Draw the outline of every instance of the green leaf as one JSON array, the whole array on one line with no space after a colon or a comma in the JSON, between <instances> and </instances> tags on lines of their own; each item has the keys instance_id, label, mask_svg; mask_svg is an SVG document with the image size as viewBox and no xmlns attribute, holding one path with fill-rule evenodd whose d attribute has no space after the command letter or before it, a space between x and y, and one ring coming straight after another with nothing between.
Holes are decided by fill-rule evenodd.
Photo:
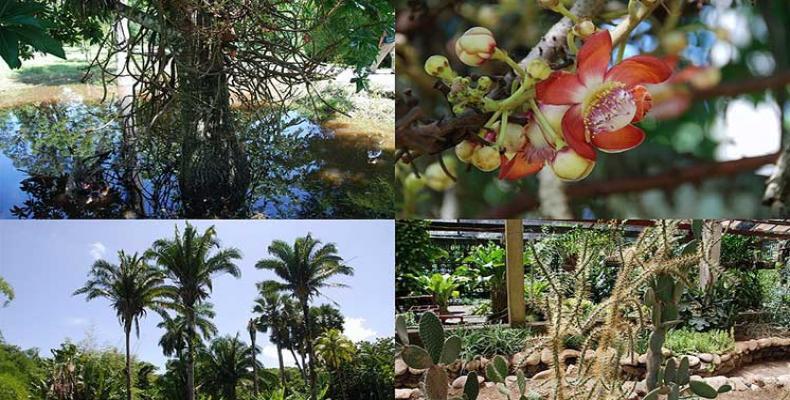
<instances>
[{"instance_id":1,"label":"green leaf","mask_svg":"<svg viewBox=\"0 0 790 400\"><path fill-rule=\"evenodd\" d=\"M717 390L712 387L706 383L702 381L692 380L689 384L691 391L698 396L710 399L716 398L718 394Z\"/></svg>"},{"instance_id":2,"label":"green leaf","mask_svg":"<svg viewBox=\"0 0 790 400\"><path fill-rule=\"evenodd\" d=\"M445 364L451 364L457 360L461 351L462 341L458 336L451 336L445 340L443 347L442 353L440 359L440 363Z\"/></svg>"},{"instance_id":3,"label":"green leaf","mask_svg":"<svg viewBox=\"0 0 790 400\"><path fill-rule=\"evenodd\" d=\"M396 317L396 322L395 326L396 328L396 332L402 344L407 345L409 344L408 330L405 318L401 315Z\"/></svg>"},{"instance_id":4,"label":"green leaf","mask_svg":"<svg viewBox=\"0 0 790 400\"><path fill-rule=\"evenodd\" d=\"M428 352L424 349L420 347L411 345L406 345L401 352L401 356L406 364L408 366L415 369L427 369L434 365Z\"/></svg>"},{"instance_id":5,"label":"green leaf","mask_svg":"<svg viewBox=\"0 0 790 400\"><path fill-rule=\"evenodd\" d=\"M12 69L21 68L21 61L19 58L19 42L16 34L6 29L0 28L0 55L6 63Z\"/></svg>"},{"instance_id":6,"label":"green leaf","mask_svg":"<svg viewBox=\"0 0 790 400\"><path fill-rule=\"evenodd\" d=\"M42 30L34 27L26 26L12 26L7 28L8 29L14 31L19 36L20 40L30 45L40 51L51 54L63 59L67 58L60 42L54 39Z\"/></svg>"},{"instance_id":7,"label":"green leaf","mask_svg":"<svg viewBox=\"0 0 790 400\"><path fill-rule=\"evenodd\" d=\"M676 383L680 385L686 385L689 381L689 362L688 357L684 356L681 360L677 372L677 376Z\"/></svg>"},{"instance_id":8,"label":"green leaf","mask_svg":"<svg viewBox=\"0 0 790 400\"><path fill-rule=\"evenodd\" d=\"M476 400L479 393L479 384L476 372L473 371L468 374L464 387L464 394L467 400Z\"/></svg>"},{"instance_id":9,"label":"green leaf","mask_svg":"<svg viewBox=\"0 0 790 400\"><path fill-rule=\"evenodd\" d=\"M445 339L444 332L441 322L435 314L431 312L425 312L421 317L419 324L419 335L427 351L435 364L439 363Z\"/></svg>"}]
</instances>

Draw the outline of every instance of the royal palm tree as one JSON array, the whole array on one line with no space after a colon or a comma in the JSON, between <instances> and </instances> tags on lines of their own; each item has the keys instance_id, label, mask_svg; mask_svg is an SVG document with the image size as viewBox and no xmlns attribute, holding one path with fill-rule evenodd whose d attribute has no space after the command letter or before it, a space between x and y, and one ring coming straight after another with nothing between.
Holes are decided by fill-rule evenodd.
<instances>
[{"instance_id":1,"label":"royal palm tree","mask_svg":"<svg viewBox=\"0 0 790 400\"><path fill-rule=\"evenodd\" d=\"M216 275L227 273L239 279L241 271L233 261L242 258L239 250L232 248L222 249L213 226L207 229L201 234L188 222L182 236L177 226L174 239L158 239L146 254L158 263L173 282L179 300L177 310L185 319L187 344L186 365L187 389L187 400L195 400L195 376L194 372L195 360L196 308L208 298L213 288L212 280Z\"/></svg>"},{"instance_id":2,"label":"royal palm tree","mask_svg":"<svg viewBox=\"0 0 790 400\"><path fill-rule=\"evenodd\" d=\"M92 300L100 297L107 298L111 303L124 330L126 353L126 382L127 400L131 400L131 374L130 335L133 324L139 338L139 319L145 316L148 310L160 310L166 306L168 298L172 298L173 293L164 283L165 276L163 272L147 264L144 258L139 257L137 253L130 256L119 250L118 254L119 266L104 260L96 260L89 274L89 279L85 286L75 291L72 295L80 295L85 294L87 300Z\"/></svg>"},{"instance_id":3,"label":"royal palm tree","mask_svg":"<svg viewBox=\"0 0 790 400\"><path fill-rule=\"evenodd\" d=\"M163 354L169 357L174 355L178 358L182 358L184 349L187 349L187 338L186 334L187 328L186 320L183 316L178 314L173 316L167 313L162 313L163 320L156 327L166 330L159 342L160 348L162 346ZM212 303L206 302L200 304L195 307L195 323L196 331L202 340L209 340L217 334L217 329L211 320L215 315Z\"/></svg>"},{"instance_id":4,"label":"royal palm tree","mask_svg":"<svg viewBox=\"0 0 790 400\"><path fill-rule=\"evenodd\" d=\"M268 253L274 257L260 260L255 268L271 270L283 281L279 283L279 289L290 291L299 302L302 310L306 332L305 344L308 355L309 369L310 399L316 400L317 389L316 383L315 359L312 342L313 338L310 331L310 300L314 297L322 295L322 290L331 287L344 287L345 285L329 281L339 275L353 275L353 268L345 264L343 259L338 255L335 245L331 243L325 244L309 235L297 238L292 246L282 240L275 240L268 248Z\"/></svg>"},{"instance_id":5,"label":"royal palm tree","mask_svg":"<svg viewBox=\"0 0 790 400\"><path fill-rule=\"evenodd\" d=\"M250 358L251 348L239 340L239 334L234 337L223 337L215 339L210 345L208 349L202 356L201 371L205 377L204 384L213 398L220 398L226 400L237 400L236 388L243 381L248 381L252 379L251 370L257 362Z\"/></svg>"},{"instance_id":6,"label":"royal palm tree","mask_svg":"<svg viewBox=\"0 0 790 400\"><path fill-rule=\"evenodd\" d=\"M356 348L353 342L343 335L341 331L337 329L329 329L316 339L315 350L317 356L332 373L339 374L342 369L343 364L352 362L354 355L356 352ZM346 391L344 385L345 380L341 375L332 380L340 384L340 390L344 399L346 398Z\"/></svg>"},{"instance_id":7,"label":"royal palm tree","mask_svg":"<svg viewBox=\"0 0 790 400\"><path fill-rule=\"evenodd\" d=\"M256 356L257 351L256 342L256 334L258 330L255 318L251 318L248 322L247 328L251 341L251 353L253 373L253 395L257 398L259 390L258 383L257 361Z\"/></svg>"},{"instance_id":8,"label":"royal palm tree","mask_svg":"<svg viewBox=\"0 0 790 400\"><path fill-rule=\"evenodd\" d=\"M288 296L279 292L276 285L272 285L267 282L258 283L259 297L255 299L255 304L252 311L258 316L254 320L256 329L261 332L270 334L270 341L275 344L277 349L281 383L283 388L286 388L286 378L282 350L284 345L288 340L288 322L285 309L286 303L290 300Z\"/></svg>"}]
</instances>

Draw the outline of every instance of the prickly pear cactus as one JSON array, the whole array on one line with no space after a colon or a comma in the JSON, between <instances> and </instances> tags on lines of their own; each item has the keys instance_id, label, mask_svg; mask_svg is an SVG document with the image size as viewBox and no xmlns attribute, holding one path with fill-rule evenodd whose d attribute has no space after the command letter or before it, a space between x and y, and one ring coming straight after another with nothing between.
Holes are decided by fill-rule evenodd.
<instances>
[{"instance_id":1,"label":"prickly pear cactus","mask_svg":"<svg viewBox=\"0 0 790 400\"><path fill-rule=\"evenodd\" d=\"M495 382L497 389L506 399L511 400L510 391L506 385L506 379L508 375L509 368L506 359L498 354L486 365L486 377L491 381ZM522 370L518 370L516 374L517 378L516 382L519 390L518 400L528 400L526 393L526 379Z\"/></svg>"},{"instance_id":2,"label":"prickly pear cactus","mask_svg":"<svg viewBox=\"0 0 790 400\"><path fill-rule=\"evenodd\" d=\"M456 336L445 337L445 333L439 318L431 312L425 312L419 322L419 336L425 348L410 344L405 322L400 315L396 320L396 331L403 346L401 356L406 365L415 369L426 370L422 384L422 388L427 400L448 400L449 379L444 366L452 363L458 358L461 351L461 339ZM479 384L476 372L470 372L467 377L462 396L456 400L476 400L479 392Z\"/></svg>"},{"instance_id":3,"label":"prickly pear cactus","mask_svg":"<svg viewBox=\"0 0 790 400\"><path fill-rule=\"evenodd\" d=\"M667 400L679 400L683 395L683 398L688 398L688 392L700 397L708 399L715 399L719 394L728 392L733 388L729 385L724 385L715 389L703 381L694 380L690 380L689 371L689 362L687 357L683 357L678 364L674 358L669 359L664 366L658 368L657 373L657 385L642 400L657 400L661 394L665 394Z\"/></svg>"},{"instance_id":4,"label":"prickly pear cactus","mask_svg":"<svg viewBox=\"0 0 790 400\"><path fill-rule=\"evenodd\" d=\"M647 354L647 374L646 381L648 390L654 390L660 383L657 375L663 360L662 347L666 338L667 331L679 323L678 316L678 304L685 288L683 284L677 281L669 274L658 274L651 282L644 295L644 304L651 308L652 326Z\"/></svg>"}]
</instances>

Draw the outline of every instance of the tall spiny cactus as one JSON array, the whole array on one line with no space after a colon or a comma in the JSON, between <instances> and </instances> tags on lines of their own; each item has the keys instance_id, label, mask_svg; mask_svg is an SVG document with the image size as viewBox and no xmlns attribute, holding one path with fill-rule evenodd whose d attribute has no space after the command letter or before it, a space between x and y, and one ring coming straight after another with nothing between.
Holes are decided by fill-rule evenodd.
<instances>
[{"instance_id":1,"label":"tall spiny cactus","mask_svg":"<svg viewBox=\"0 0 790 400\"><path fill-rule=\"evenodd\" d=\"M646 363L647 369L646 382L648 390L653 390L659 385L658 378L659 368L663 363L662 346L665 341L668 330L678 324L678 304L684 289L682 282L676 282L671 275L661 273L653 278L644 295L644 304L651 308L652 329L649 338Z\"/></svg>"},{"instance_id":2,"label":"tall spiny cactus","mask_svg":"<svg viewBox=\"0 0 790 400\"><path fill-rule=\"evenodd\" d=\"M445 333L439 318L431 312L425 312L419 320L419 332L420 338L425 348L410 344L405 321L401 315L396 318L396 331L403 346L401 356L406 365L415 369L426 370L422 384L423 391L428 400L448 400L449 380L445 366L456 361L461 351L461 339L457 336L452 336L445 338ZM479 390L479 384L476 372L470 372L467 377L462 396L457 400L476 400Z\"/></svg>"}]
</instances>

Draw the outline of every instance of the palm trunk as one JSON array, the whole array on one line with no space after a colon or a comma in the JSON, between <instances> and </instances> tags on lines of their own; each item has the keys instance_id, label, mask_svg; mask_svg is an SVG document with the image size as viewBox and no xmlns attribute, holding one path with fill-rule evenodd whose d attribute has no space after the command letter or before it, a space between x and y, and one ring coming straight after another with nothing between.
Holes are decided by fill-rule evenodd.
<instances>
[{"instance_id":1,"label":"palm trunk","mask_svg":"<svg viewBox=\"0 0 790 400\"><path fill-rule=\"evenodd\" d=\"M187 337L188 341L187 346L186 372L187 388L187 400L195 400L196 396L195 391L194 360L194 335L195 331L194 308L193 306L189 306L187 310Z\"/></svg>"},{"instance_id":2,"label":"palm trunk","mask_svg":"<svg viewBox=\"0 0 790 400\"><path fill-rule=\"evenodd\" d=\"M307 377L304 371L303 364L304 363L300 364L299 360L296 355L296 354L292 348L289 350L296 365L304 381L307 382Z\"/></svg>"},{"instance_id":3,"label":"palm trunk","mask_svg":"<svg viewBox=\"0 0 790 400\"><path fill-rule=\"evenodd\" d=\"M309 306L306 299L304 299L301 304L304 318L305 328L305 344L308 355L309 371L310 400L316 400L317 396L316 380L315 361L314 352L313 354L312 333L310 327L310 323Z\"/></svg>"},{"instance_id":4,"label":"palm trunk","mask_svg":"<svg viewBox=\"0 0 790 400\"><path fill-rule=\"evenodd\" d=\"M259 390L258 381L257 363L256 356L256 346L255 339L256 339L254 331L250 331L251 342L252 346L252 356L253 378L253 393L257 398Z\"/></svg>"},{"instance_id":5,"label":"palm trunk","mask_svg":"<svg viewBox=\"0 0 790 400\"><path fill-rule=\"evenodd\" d=\"M277 346L278 360L281 378L281 381L283 389L286 389L286 379L284 363L282 353L282 347L278 342Z\"/></svg>"},{"instance_id":6,"label":"palm trunk","mask_svg":"<svg viewBox=\"0 0 790 400\"><path fill-rule=\"evenodd\" d=\"M130 338L131 324L128 324L125 328L125 336L126 358L126 380L127 400L132 400L131 387L131 369L130 346Z\"/></svg>"}]
</instances>

